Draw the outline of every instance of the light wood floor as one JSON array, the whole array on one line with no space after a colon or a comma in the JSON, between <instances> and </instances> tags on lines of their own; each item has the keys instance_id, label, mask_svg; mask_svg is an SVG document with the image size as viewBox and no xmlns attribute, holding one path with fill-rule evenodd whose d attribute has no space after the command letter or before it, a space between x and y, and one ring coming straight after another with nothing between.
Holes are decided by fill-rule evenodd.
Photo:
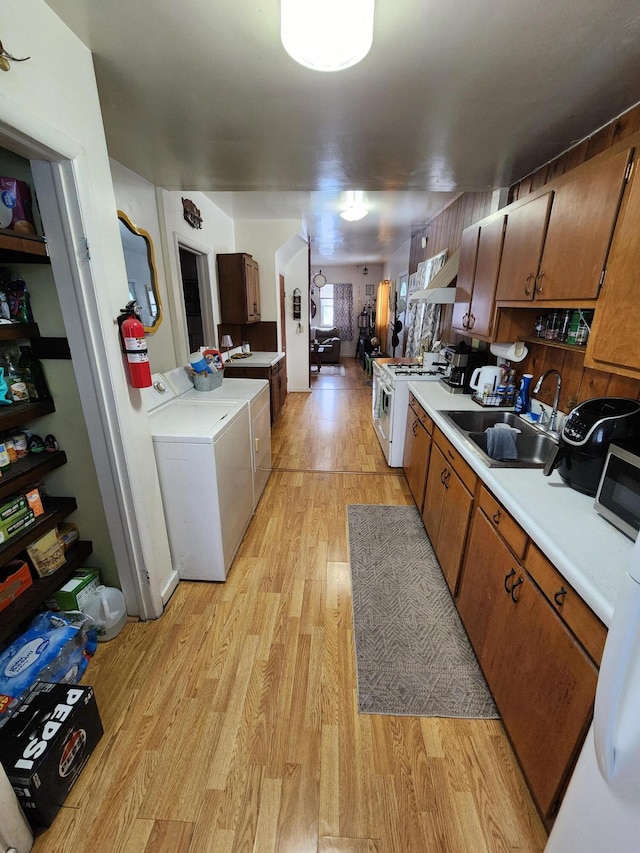
<instances>
[{"instance_id":1,"label":"light wood floor","mask_svg":"<svg viewBox=\"0 0 640 853\"><path fill-rule=\"evenodd\" d=\"M404 475L387 467L370 424L370 389L358 364L346 361L346 377L314 376L312 394L290 394L273 435L275 469L225 584L180 583L161 620L128 624L116 639L99 647L84 680L95 688L106 733L55 822L36 842L35 853L165 853L226 853L230 851L277 851L281 853L472 853L543 850L546 836L499 722L359 715L357 711L345 508L348 503L411 504Z\"/></svg>"}]
</instances>

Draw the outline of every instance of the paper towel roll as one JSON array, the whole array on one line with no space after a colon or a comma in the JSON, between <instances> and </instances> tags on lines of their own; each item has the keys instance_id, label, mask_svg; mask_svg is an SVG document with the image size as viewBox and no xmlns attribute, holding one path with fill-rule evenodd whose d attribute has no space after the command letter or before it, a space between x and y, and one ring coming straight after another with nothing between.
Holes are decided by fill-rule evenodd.
<instances>
[{"instance_id":1,"label":"paper towel roll","mask_svg":"<svg viewBox=\"0 0 640 853\"><path fill-rule=\"evenodd\" d=\"M527 356L528 350L523 342L498 342L490 344L490 350L492 354L511 362L520 362Z\"/></svg>"}]
</instances>

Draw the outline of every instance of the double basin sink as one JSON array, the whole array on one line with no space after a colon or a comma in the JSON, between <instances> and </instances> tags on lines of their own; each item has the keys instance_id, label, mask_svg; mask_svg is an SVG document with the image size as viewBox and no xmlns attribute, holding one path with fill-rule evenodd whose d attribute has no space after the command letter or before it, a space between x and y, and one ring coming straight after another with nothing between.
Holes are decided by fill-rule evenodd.
<instances>
[{"instance_id":1,"label":"double basin sink","mask_svg":"<svg viewBox=\"0 0 640 853\"><path fill-rule=\"evenodd\" d=\"M525 421L513 412L485 410L475 411L441 411L441 415L467 440L471 450L478 455L488 467L528 468L542 468L557 443L553 437L539 428ZM487 438L485 430L497 424L504 424L520 431L515 435L518 458L513 460L494 459L487 453Z\"/></svg>"}]
</instances>

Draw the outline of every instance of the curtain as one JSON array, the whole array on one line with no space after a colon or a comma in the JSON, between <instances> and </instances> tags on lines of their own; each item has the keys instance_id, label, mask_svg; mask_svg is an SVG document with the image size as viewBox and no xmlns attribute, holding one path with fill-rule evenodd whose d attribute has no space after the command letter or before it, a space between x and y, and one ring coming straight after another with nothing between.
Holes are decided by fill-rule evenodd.
<instances>
[{"instance_id":1,"label":"curtain","mask_svg":"<svg viewBox=\"0 0 640 853\"><path fill-rule=\"evenodd\" d=\"M353 341L354 337L353 294L352 283L333 283L334 305L334 324L338 329L341 340Z\"/></svg>"},{"instance_id":2,"label":"curtain","mask_svg":"<svg viewBox=\"0 0 640 853\"><path fill-rule=\"evenodd\" d=\"M387 331L389 316L390 282L386 280L379 283L377 291L376 302L376 312L375 329L378 340L378 345L383 352L386 346Z\"/></svg>"},{"instance_id":3,"label":"curtain","mask_svg":"<svg viewBox=\"0 0 640 853\"><path fill-rule=\"evenodd\" d=\"M410 357L415 357L419 355L421 342L428 350L439 335L442 310L441 305L416 301L412 301L407 315L407 338L405 356ZM447 257L446 250L418 265L417 275L413 283L413 290L409 287L410 292L425 288L438 271L443 267Z\"/></svg>"}]
</instances>

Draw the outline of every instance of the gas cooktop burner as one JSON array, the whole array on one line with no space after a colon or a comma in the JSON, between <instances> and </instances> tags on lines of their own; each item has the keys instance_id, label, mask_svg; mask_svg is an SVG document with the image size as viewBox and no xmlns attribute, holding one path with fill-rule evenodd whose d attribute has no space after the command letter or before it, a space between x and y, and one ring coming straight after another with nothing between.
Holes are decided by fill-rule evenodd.
<instances>
[{"instance_id":1,"label":"gas cooktop burner","mask_svg":"<svg viewBox=\"0 0 640 853\"><path fill-rule=\"evenodd\" d=\"M441 375L437 371L424 369L419 367L399 367L394 370L395 375L399 376L404 375L414 375L437 376Z\"/></svg>"}]
</instances>

